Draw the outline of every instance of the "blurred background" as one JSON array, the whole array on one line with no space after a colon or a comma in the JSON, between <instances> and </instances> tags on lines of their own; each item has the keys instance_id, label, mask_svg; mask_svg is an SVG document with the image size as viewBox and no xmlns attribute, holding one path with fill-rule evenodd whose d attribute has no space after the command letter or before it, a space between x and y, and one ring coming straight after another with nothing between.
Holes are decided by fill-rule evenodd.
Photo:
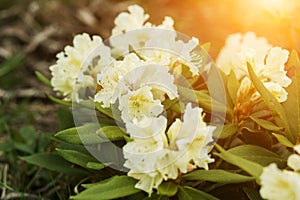
<instances>
[{"instance_id":1,"label":"blurred background","mask_svg":"<svg viewBox=\"0 0 300 200\"><path fill-rule=\"evenodd\" d=\"M52 93L51 89L38 82L34 72L38 71L50 79L49 66L55 63L55 55L72 42L73 35L84 32L101 35L105 39L110 36L114 18L119 12L126 10L128 5L137 3L143 7L150 16L150 22L159 25L166 15L174 18L176 29L184 34L197 37L201 43L211 42L210 55L215 58L223 45L228 35L239 32L244 33L250 31L254 32L259 36L266 37L271 44L300 52L300 2L296 0L160 0L85 0L79 1L71 0L0 0L0 157L0 180L1 194L0 199L17 199L21 198L38 199L41 195L46 199L64 199L72 192L69 183L73 181L61 174L52 174L36 167L26 164L20 157L39 152L52 151L55 146L51 140L51 136L59 130L73 126L71 113L67 108L55 105L47 99L44 93Z\"/></svg>"}]
</instances>

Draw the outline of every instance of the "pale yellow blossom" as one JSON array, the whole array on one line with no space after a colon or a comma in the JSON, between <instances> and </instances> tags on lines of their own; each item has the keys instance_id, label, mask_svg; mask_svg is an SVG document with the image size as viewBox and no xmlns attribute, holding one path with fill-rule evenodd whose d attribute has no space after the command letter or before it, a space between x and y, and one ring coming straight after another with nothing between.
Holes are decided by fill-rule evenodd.
<instances>
[{"instance_id":1,"label":"pale yellow blossom","mask_svg":"<svg viewBox=\"0 0 300 200\"><path fill-rule=\"evenodd\" d=\"M130 91L126 94L120 97L119 102L121 106L122 114L122 118L124 122L137 121L139 121L147 117L155 117L162 113L163 111L163 107L161 103L158 99L155 100L151 91L151 87L147 86L144 86L134 91Z\"/></svg>"},{"instance_id":2,"label":"pale yellow blossom","mask_svg":"<svg viewBox=\"0 0 300 200\"><path fill-rule=\"evenodd\" d=\"M144 63L143 61L139 59L137 55L133 53L126 55L122 61L116 61L114 62L103 70L103 72L98 74L98 82L101 87L101 90L97 92L94 98L95 102L101 102L103 107L108 107L111 105L110 104L114 103L116 99L114 96L118 85L121 79L129 73L130 71L143 65Z\"/></svg>"},{"instance_id":3,"label":"pale yellow blossom","mask_svg":"<svg viewBox=\"0 0 300 200\"><path fill-rule=\"evenodd\" d=\"M288 161L288 166L294 170L295 171L300 171L300 146L299 144L295 146L294 145L294 149L297 153L298 154L293 154L289 156Z\"/></svg>"},{"instance_id":4,"label":"pale yellow blossom","mask_svg":"<svg viewBox=\"0 0 300 200\"><path fill-rule=\"evenodd\" d=\"M62 93L68 100L72 99L78 101L80 98L78 93L82 89L95 86L96 77L100 70L106 67L113 59L110 55L110 48L104 45L100 36L93 36L91 39L88 34L84 33L83 34L75 36L73 42L73 46L66 46L63 52L57 53L57 61L55 65L50 66L52 76L51 83L55 91Z\"/></svg>"},{"instance_id":5,"label":"pale yellow blossom","mask_svg":"<svg viewBox=\"0 0 300 200\"><path fill-rule=\"evenodd\" d=\"M187 104L183 118L183 122L179 119L173 122L166 134L166 127L167 120L162 116L137 123L129 123L126 125L127 131L133 139L133 141L128 143L123 147L124 155L126 159L125 166L130 169L129 174L127 175L139 180L135 187L143 190L150 194L152 193L153 188L157 188L163 180L176 179L179 172L186 173L197 167L208 169L208 164L214 161L208 154L211 149L210 143L213 142L212 133L215 127L206 125L206 124L202 119L202 109L198 108L192 108L191 104Z\"/></svg>"},{"instance_id":6,"label":"pale yellow blossom","mask_svg":"<svg viewBox=\"0 0 300 200\"><path fill-rule=\"evenodd\" d=\"M263 169L263 173L260 177L261 183L260 195L265 199L272 200L281 200L285 199L292 200L300 200L300 175L297 173L290 171L281 170L277 168L276 164L273 163Z\"/></svg>"},{"instance_id":7,"label":"pale yellow blossom","mask_svg":"<svg viewBox=\"0 0 300 200\"><path fill-rule=\"evenodd\" d=\"M272 45L268 44L267 40L263 38L256 37L254 33L246 33L245 35L237 34L230 35L227 39L225 45L220 52L217 59L217 65L225 74L229 74L232 70L238 79L242 81L247 77L250 77L247 69L247 65L250 64L256 74L265 86L276 98L280 102L286 101L288 94L284 88L290 86L291 80L286 74L287 72L284 68L284 64L288 61L289 52L279 47L272 47ZM260 95L256 93L254 98ZM245 85L240 87L245 88Z\"/></svg>"}]
</instances>

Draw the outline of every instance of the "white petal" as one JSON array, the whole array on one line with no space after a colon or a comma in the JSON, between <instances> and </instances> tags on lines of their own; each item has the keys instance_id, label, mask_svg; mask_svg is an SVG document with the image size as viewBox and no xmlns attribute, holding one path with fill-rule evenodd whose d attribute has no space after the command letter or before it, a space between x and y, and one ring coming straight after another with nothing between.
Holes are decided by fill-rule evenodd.
<instances>
[{"instance_id":1,"label":"white petal","mask_svg":"<svg viewBox=\"0 0 300 200\"><path fill-rule=\"evenodd\" d=\"M300 156L295 154L294 154L290 156L289 155L288 162L288 166L294 170L295 171L299 171L300 169Z\"/></svg>"},{"instance_id":2,"label":"white petal","mask_svg":"<svg viewBox=\"0 0 300 200\"><path fill-rule=\"evenodd\" d=\"M261 182L261 186L260 193L263 198L273 200L291 199L295 199L296 200L300 198L300 193L299 189L300 185L300 177L297 173L286 171L282 171L277 168L276 164L273 163L263 169L263 173L260 177Z\"/></svg>"}]
</instances>

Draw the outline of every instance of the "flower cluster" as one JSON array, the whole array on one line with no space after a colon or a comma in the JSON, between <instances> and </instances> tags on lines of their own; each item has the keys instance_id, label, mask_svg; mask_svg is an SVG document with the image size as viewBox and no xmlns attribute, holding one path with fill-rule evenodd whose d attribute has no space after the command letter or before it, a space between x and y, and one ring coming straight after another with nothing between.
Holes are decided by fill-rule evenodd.
<instances>
[{"instance_id":1,"label":"flower cluster","mask_svg":"<svg viewBox=\"0 0 300 200\"><path fill-rule=\"evenodd\" d=\"M112 60L111 54L111 50L103 44L101 36L93 36L92 40L88 34L84 33L84 34L75 36L73 42L74 47L68 46L65 47L64 51L57 54L57 63L49 67L51 71L52 76L51 83L54 90L61 93L67 99L72 99L79 102L79 94L80 90L95 86L96 77L98 72L104 67L108 65ZM97 52L97 58L95 56ZM93 59L93 62L90 60Z\"/></svg>"},{"instance_id":2,"label":"flower cluster","mask_svg":"<svg viewBox=\"0 0 300 200\"><path fill-rule=\"evenodd\" d=\"M140 180L135 187L142 189L150 194L152 193L152 188L157 188L163 180L174 179L178 177L179 172L186 173L198 167L208 169L208 164L215 160L208 156L210 146L209 143L213 142L212 133L215 127L206 125L201 116L202 109L198 108L192 108L191 104L188 104L183 117L183 122L179 119L172 123L167 132L166 130L167 124L167 119L161 116L157 118L153 118L151 122L144 122L132 124L132 123L127 124L127 129L134 140L123 147L126 160L125 166L131 169L128 174L128 175Z\"/></svg>"},{"instance_id":3,"label":"flower cluster","mask_svg":"<svg viewBox=\"0 0 300 200\"><path fill-rule=\"evenodd\" d=\"M164 109L162 102L167 99L172 100L178 97L177 87L174 83L174 75L169 72L179 62L191 62L191 57L190 52L197 46L198 41L193 39L186 43L176 39L176 32L167 30L167 34L163 34L164 38L157 36L157 29L142 29L142 31L132 32L128 32L137 29L156 26L149 23L144 24L149 16L144 14L143 9L137 6L129 6L129 13L121 13L115 20L115 27L112 32L113 36L111 40L114 52L124 50L130 46L136 50L136 52L125 55L123 59L114 62L112 66L108 66L103 72L98 74L98 79L101 90L96 93L95 101L101 102L103 107L109 107L117 101L123 122L125 122L127 132L133 140L123 147L124 155L127 160L125 164L130 170L128 175L140 180L135 186L151 194L153 189L158 187L163 180L176 179L179 172L186 173L197 166L208 169L208 164L214 160L208 157L209 149L208 143L212 141L212 134L213 128L205 124L202 120L202 110L199 108L193 108L188 103L184 116L184 123L178 119L171 125L167 132L167 118L162 115ZM164 22L156 28L174 30L173 21L170 17L166 17ZM198 69L195 65L183 63L188 66L193 75L198 75ZM170 50L170 52L161 51L164 49ZM125 35L117 36L121 33L125 33Z\"/></svg>"},{"instance_id":4,"label":"flower cluster","mask_svg":"<svg viewBox=\"0 0 300 200\"><path fill-rule=\"evenodd\" d=\"M300 199L300 190L299 192L300 184L300 172L299 174L300 168L300 145L295 145L294 149L296 153L289 156L288 161L288 165L291 170L281 170L273 163L268 166L264 168L262 175L260 176L261 184L262 185L260 191L261 196L266 199L276 200L287 199L293 199L297 200Z\"/></svg>"},{"instance_id":5,"label":"flower cluster","mask_svg":"<svg viewBox=\"0 0 300 200\"><path fill-rule=\"evenodd\" d=\"M96 93L93 100L98 103L104 108L116 107L121 114L121 119L125 125L126 131L132 140L123 147L124 156L127 160L124 166L130 169L128 175L140 180L135 186L151 194L153 189L158 187L163 180L176 179L180 173L186 173L198 167L208 169L208 164L215 160L208 155L212 147L208 144L213 142L212 134L215 127L206 125L202 118L202 109L198 107L192 107L191 103L181 106L186 107L184 113L182 122L177 116L173 123L168 125L168 113L164 113L164 101L176 100L179 96L176 84L176 75L181 73L181 67L187 67L190 71L191 77L199 75L199 59L194 63L192 50L198 46L198 40L193 38L185 42L176 38L177 34L174 30L172 18L166 17L161 25L156 26L146 21L149 17L140 6L134 5L128 8L129 12L120 13L115 20L115 26L112 31L112 36L109 41L111 47L104 45L100 36L93 36L92 40L87 34L77 35L74 39L74 47L66 47L64 52L58 54L58 63L50 67L52 74L52 84L55 91L59 91L68 99L77 101L81 100L80 90L86 88L93 88L97 84Z\"/></svg>"},{"instance_id":6,"label":"flower cluster","mask_svg":"<svg viewBox=\"0 0 300 200\"><path fill-rule=\"evenodd\" d=\"M276 97L279 102L284 102L287 98L287 93L284 88L288 87L292 80L286 76L286 72L283 65L287 62L289 56L289 52L279 47L272 47L265 38L256 37L254 33L250 32L244 35L238 34L230 35L227 39L225 45L220 52L216 61L217 64L224 73L228 75L231 71L235 73L236 77L242 82L241 85L242 92L249 90L251 86L251 82L249 79L247 67L247 63L251 65L251 66L266 88ZM257 98L258 93L253 95L253 99Z\"/></svg>"},{"instance_id":7,"label":"flower cluster","mask_svg":"<svg viewBox=\"0 0 300 200\"><path fill-rule=\"evenodd\" d=\"M173 18L167 16L159 26L146 21L150 18L139 5L128 6L128 12L122 12L116 18L110 39L104 42L100 36L91 37L85 33L74 37L73 46L67 46L62 53L57 54L57 63L50 67L52 76L51 83L55 92L65 97L64 101L55 101L69 106L65 101L75 101L74 106L83 105L85 110L96 109L96 122L86 122L80 127L88 144L79 141L80 137L75 139L69 135L74 129L60 132L56 136L62 141L93 148L97 145L97 150L111 143L123 153L121 159L106 159L100 163L86 162L93 159L84 152L79 152L83 159L76 159L73 163L89 169L102 169L106 162L116 167L122 159L122 170L128 171L127 175L114 174L114 178L103 181L82 192L82 200L91 195L87 192L105 191L119 180L117 184L130 190L125 192L127 196L138 192L150 195L157 190L157 195L165 195L181 199L205 198L214 200L213 191L225 194L228 188L226 184L252 182L246 186L252 189L240 187L235 190L251 196L257 196L259 192L262 198L271 199L300 199L300 148L299 142L300 100L300 61L296 53L272 45L264 38L258 37L252 32L230 35L217 57L215 66L206 53L199 45L198 39L185 37L175 31ZM123 190L115 195L105 197L115 199L123 196ZM111 118L103 120L103 128L94 125L104 118ZM74 153L72 148L72 156L63 156L72 160ZM295 154L291 154L290 147L294 147ZM258 188L261 184L260 192L251 190ZM243 170L235 170L234 165ZM226 194L224 199L232 199Z\"/></svg>"}]
</instances>

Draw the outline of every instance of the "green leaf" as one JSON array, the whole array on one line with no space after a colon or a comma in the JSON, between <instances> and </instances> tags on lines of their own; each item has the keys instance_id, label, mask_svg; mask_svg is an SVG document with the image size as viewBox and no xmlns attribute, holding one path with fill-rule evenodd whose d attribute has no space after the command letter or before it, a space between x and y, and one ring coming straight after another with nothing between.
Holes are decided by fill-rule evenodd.
<instances>
[{"instance_id":1,"label":"green leaf","mask_svg":"<svg viewBox=\"0 0 300 200\"><path fill-rule=\"evenodd\" d=\"M101 137L97 136L96 131L98 130L99 126L98 124L87 124L79 127L75 127L64 130L61 131L55 134L55 137L65 142L73 144L95 144L103 142L103 138L102 140Z\"/></svg>"},{"instance_id":2,"label":"green leaf","mask_svg":"<svg viewBox=\"0 0 300 200\"><path fill-rule=\"evenodd\" d=\"M115 176L111 178L100 182L92 186L75 196L71 196L71 199L84 200L93 200L114 199L123 197L131 195L140 192L140 190L135 188L135 185L137 181L130 177L126 176Z\"/></svg>"},{"instance_id":3,"label":"green leaf","mask_svg":"<svg viewBox=\"0 0 300 200\"><path fill-rule=\"evenodd\" d=\"M104 164L97 162L88 162L86 165L87 168L96 170L100 170L104 168L110 164L108 163Z\"/></svg>"},{"instance_id":4,"label":"green leaf","mask_svg":"<svg viewBox=\"0 0 300 200\"><path fill-rule=\"evenodd\" d=\"M265 104L264 103L265 102L260 103L256 105L255 106L252 114L250 115L253 117L262 119L263 118L267 118L272 116L272 112L268 110L267 106L264 106L264 108L258 108L261 104Z\"/></svg>"},{"instance_id":5,"label":"green leaf","mask_svg":"<svg viewBox=\"0 0 300 200\"><path fill-rule=\"evenodd\" d=\"M75 168L72 167L69 162L65 161L62 157L56 154L50 153L38 153L30 156L22 157L19 158L31 164L33 164L46 169L72 175L88 175L90 174L82 170Z\"/></svg>"},{"instance_id":6,"label":"green leaf","mask_svg":"<svg viewBox=\"0 0 300 200\"><path fill-rule=\"evenodd\" d=\"M35 71L35 74L38 79L39 80L44 84L47 86L52 87L51 82L50 80L49 80L43 75L39 72L37 71Z\"/></svg>"},{"instance_id":7,"label":"green leaf","mask_svg":"<svg viewBox=\"0 0 300 200\"><path fill-rule=\"evenodd\" d=\"M263 200L258 191L254 189L250 188L243 188L244 191L249 199L250 200Z\"/></svg>"},{"instance_id":8,"label":"green leaf","mask_svg":"<svg viewBox=\"0 0 300 200\"><path fill-rule=\"evenodd\" d=\"M72 106L72 102L62 100L55 97L47 93L44 94L48 97L46 98L48 98L52 101L58 104L70 107Z\"/></svg>"},{"instance_id":9,"label":"green leaf","mask_svg":"<svg viewBox=\"0 0 300 200\"><path fill-rule=\"evenodd\" d=\"M259 164L246 159L232 153L228 151L225 151L220 145L216 144L215 147L222 153L217 153L216 155L225 161L242 169L252 176L256 178L257 179L259 178L262 172L263 168L263 166Z\"/></svg>"},{"instance_id":10,"label":"green leaf","mask_svg":"<svg viewBox=\"0 0 300 200\"><path fill-rule=\"evenodd\" d=\"M247 182L255 180L253 177L251 177L234 173L219 169L215 169L210 170L196 170L187 174L182 177L185 180L189 180L194 181L198 180L205 181L209 181L213 182L229 184L230 183L240 183Z\"/></svg>"},{"instance_id":11,"label":"green leaf","mask_svg":"<svg viewBox=\"0 0 300 200\"><path fill-rule=\"evenodd\" d=\"M139 192L134 194L126 197L126 200L142 200L147 197L146 196L145 192L141 191Z\"/></svg>"},{"instance_id":12,"label":"green leaf","mask_svg":"<svg viewBox=\"0 0 300 200\"><path fill-rule=\"evenodd\" d=\"M12 151L10 150L14 149L14 143L10 141L3 141L5 142L1 142L0 145L0 152L3 151Z\"/></svg>"},{"instance_id":13,"label":"green leaf","mask_svg":"<svg viewBox=\"0 0 300 200\"><path fill-rule=\"evenodd\" d=\"M250 116L251 119L263 128L267 130L276 131L280 131L284 129L282 127L278 127L278 126L271 122L266 120L257 118L253 116Z\"/></svg>"},{"instance_id":14,"label":"green leaf","mask_svg":"<svg viewBox=\"0 0 300 200\"><path fill-rule=\"evenodd\" d=\"M141 200L169 200L169 197L168 196L164 196L156 194L153 194L149 197L144 198ZM139 198L138 200L140 200Z\"/></svg>"},{"instance_id":15,"label":"green leaf","mask_svg":"<svg viewBox=\"0 0 300 200\"><path fill-rule=\"evenodd\" d=\"M19 131L20 136L22 137L25 143L33 147L33 150L35 146L35 142L38 137L38 134L32 126L23 126L25 127L21 127Z\"/></svg>"},{"instance_id":16,"label":"green leaf","mask_svg":"<svg viewBox=\"0 0 300 200\"><path fill-rule=\"evenodd\" d=\"M122 130L117 126L105 126L97 130L96 134L105 139L109 139L111 141L123 140L126 135L123 130Z\"/></svg>"},{"instance_id":17,"label":"green leaf","mask_svg":"<svg viewBox=\"0 0 300 200\"><path fill-rule=\"evenodd\" d=\"M11 191L14 191L13 188L4 183L0 181L0 187L2 187Z\"/></svg>"},{"instance_id":18,"label":"green leaf","mask_svg":"<svg viewBox=\"0 0 300 200\"><path fill-rule=\"evenodd\" d=\"M288 147L293 148L294 144L290 141L289 140L289 139L282 135L274 133L271 134L274 135L279 142L284 145Z\"/></svg>"},{"instance_id":19,"label":"green leaf","mask_svg":"<svg viewBox=\"0 0 300 200\"><path fill-rule=\"evenodd\" d=\"M229 113L234 112L227 108L226 110L226 105L224 105L221 103L213 99L212 98L209 94L207 90L195 90L183 87L178 86L178 92L180 96L181 97L185 100L194 102L198 103L200 107L209 111L211 111L218 112L222 113L226 112Z\"/></svg>"},{"instance_id":20,"label":"green leaf","mask_svg":"<svg viewBox=\"0 0 300 200\"><path fill-rule=\"evenodd\" d=\"M273 152L259 146L253 145L241 145L228 150L228 152L229 152L240 157L259 164L263 166L267 166L271 163L275 163L279 166L282 167L286 166L286 160L280 157L280 156Z\"/></svg>"},{"instance_id":21,"label":"green leaf","mask_svg":"<svg viewBox=\"0 0 300 200\"><path fill-rule=\"evenodd\" d=\"M167 182L163 182L163 183L159 185L158 190L159 194L161 195L170 196L170 197L175 195L176 194L178 189L178 185L173 182L169 181Z\"/></svg>"},{"instance_id":22,"label":"green leaf","mask_svg":"<svg viewBox=\"0 0 300 200\"><path fill-rule=\"evenodd\" d=\"M283 107L277 100L269 91L263 84L259 79L253 70L249 63L247 63L247 66L250 78L252 82L261 96L264 101L270 110L272 110L274 114L278 116L280 120L277 120L278 125L284 128L286 135L289 139L295 143L296 139L292 133L290 128L289 125L288 119L286 115L285 111Z\"/></svg>"},{"instance_id":23,"label":"green leaf","mask_svg":"<svg viewBox=\"0 0 300 200\"><path fill-rule=\"evenodd\" d=\"M11 142L13 145L14 149L30 154L33 154L36 148L38 134L32 126L25 126L19 129L18 136L19 138Z\"/></svg>"},{"instance_id":24,"label":"green leaf","mask_svg":"<svg viewBox=\"0 0 300 200\"><path fill-rule=\"evenodd\" d=\"M220 139L225 139L232 136L236 134L238 130L238 126L237 126L233 124L227 124L219 128L223 128L222 129L221 132L219 136L215 136ZM219 127L217 127L218 130ZM219 131L214 131L217 132Z\"/></svg>"},{"instance_id":25,"label":"green leaf","mask_svg":"<svg viewBox=\"0 0 300 200\"><path fill-rule=\"evenodd\" d=\"M111 117L109 118L114 118L114 114L113 116L111 108L103 108L101 103L97 102L95 102L95 109L99 111L105 115Z\"/></svg>"},{"instance_id":26,"label":"green leaf","mask_svg":"<svg viewBox=\"0 0 300 200\"><path fill-rule=\"evenodd\" d=\"M14 143L14 148L18 150L29 154L33 154L34 152L34 151L30 145L18 142L14 142L13 145Z\"/></svg>"},{"instance_id":27,"label":"green leaf","mask_svg":"<svg viewBox=\"0 0 300 200\"><path fill-rule=\"evenodd\" d=\"M0 77L1 77L9 73L18 68L22 65L23 61L23 60L22 56L18 53L11 56L11 57L7 59L4 63L1 63L0 68Z\"/></svg>"},{"instance_id":28,"label":"green leaf","mask_svg":"<svg viewBox=\"0 0 300 200\"><path fill-rule=\"evenodd\" d=\"M273 138L271 134L268 131L256 128L252 128L243 126L241 129L241 134L240 136L243 141L247 144L255 145L257 146L261 146L265 148L270 148L273 144Z\"/></svg>"},{"instance_id":29,"label":"green leaf","mask_svg":"<svg viewBox=\"0 0 300 200\"><path fill-rule=\"evenodd\" d=\"M178 199L181 200L194 200L198 199L205 200L217 200L219 199L209 194L204 192L191 187L185 186L180 186L179 188L178 195Z\"/></svg>"},{"instance_id":30,"label":"green leaf","mask_svg":"<svg viewBox=\"0 0 300 200\"><path fill-rule=\"evenodd\" d=\"M240 83L236 77L234 71L231 71L229 75L228 74L227 86L229 95L231 99L233 106L236 102L236 100L239 88L240 87Z\"/></svg>"},{"instance_id":31,"label":"green leaf","mask_svg":"<svg viewBox=\"0 0 300 200\"><path fill-rule=\"evenodd\" d=\"M300 61L297 51L293 50L292 50L290 54L289 58L286 64L285 63L285 68L288 72L289 77L291 77L295 74L294 73L295 68L300 66Z\"/></svg>"},{"instance_id":32,"label":"green leaf","mask_svg":"<svg viewBox=\"0 0 300 200\"><path fill-rule=\"evenodd\" d=\"M297 60L294 64L294 75L292 78L292 82L286 90L288 93L288 98L283 104L284 109L285 109L288 120L289 125L294 138L298 138L300 133L300 62L298 57L296 53L297 59ZM295 143L294 140L288 139L294 143ZM293 56L292 54L290 57Z\"/></svg>"},{"instance_id":33,"label":"green leaf","mask_svg":"<svg viewBox=\"0 0 300 200\"><path fill-rule=\"evenodd\" d=\"M75 126L74 121L74 119L69 107L64 106L60 106L57 111L56 115L58 123L59 129L60 130L62 130L70 128Z\"/></svg>"},{"instance_id":34,"label":"green leaf","mask_svg":"<svg viewBox=\"0 0 300 200\"><path fill-rule=\"evenodd\" d=\"M64 149L72 150L83 153L84 154L89 154L91 153L87 150L86 146L78 144L73 144L69 143L59 140L58 139L54 137L52 140L56 140L59 141L59 145L57 145L57 148ZM96 148L95 146L95 148L99 149L100 152L101 148L98 144Z\"/></svg>"},{"instance_id":35,"label":"green leaf","mask_svg":"<svg viewBox=\"0 0 300 200\"><path fill-rule=\"evenodd\" d=\"M85 168L87 167L87 163L92 162L97 162L97 160L89 155L85 154L82 153L74 150L67 150L56 148L56 150L58 153L60 155L66 160L70 162L81 166Z\"/></svg>"}]
</instances>

